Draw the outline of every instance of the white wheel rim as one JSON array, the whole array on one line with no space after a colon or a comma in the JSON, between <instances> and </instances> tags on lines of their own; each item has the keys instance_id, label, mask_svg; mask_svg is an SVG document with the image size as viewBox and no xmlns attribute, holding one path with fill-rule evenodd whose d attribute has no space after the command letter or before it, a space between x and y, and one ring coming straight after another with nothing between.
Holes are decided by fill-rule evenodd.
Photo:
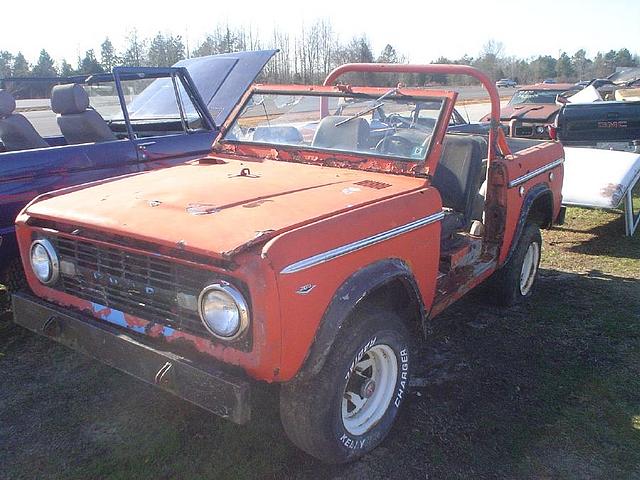
<instances>
[{"instance_id":1,"label":"white wheel rim","mask_svg":"<svg viewBox=\"0 0 640 480\"><path fill-rule=\"evenodd\" d=\"M392 348L386 345L374 345L356 364L343 393L341 412L344 427L351 435L362 435L371 429L383 417L389 406L393 396L398 375L398 360Z\"/></svg>"},{"instance_id":2,"label":"white wheel rim","mask_svg":"<svg viewBox=\"0 0 640 480\"><path fill-rule=\"evenodd\" d=\"M531 290L537 273L540 255L540 245L536 242L532 242L529 246L525 255L522 266L520 277L520 291L523 296L528 294Z\"/></svg>"}]
</instances>

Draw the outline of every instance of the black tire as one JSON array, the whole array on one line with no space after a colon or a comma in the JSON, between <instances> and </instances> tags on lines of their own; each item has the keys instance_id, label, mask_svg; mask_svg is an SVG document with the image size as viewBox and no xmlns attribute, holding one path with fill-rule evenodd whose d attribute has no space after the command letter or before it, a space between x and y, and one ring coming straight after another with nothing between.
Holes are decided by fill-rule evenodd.
<instances>
[{"instance_id":1,"label":"black tire","mask_svg":"<svg viewBox=\"0 0 640 480\"><path fill-rule=\"evenodd\" d=\"M285 431L292 442L304 451L326 463L343 463L356 459L378 446L390 431L400 408L408 393L410 373L409 352L409 336L401 318L393 312L384 310L367 310L356 314L347 327L342 328L321 371L314 377L304 382L294 381L282 386L280 398L281 420ZM375 410L381 417L362 433L354 433L346 428L343 419L343 398L352 398L346 389L354 390L354 382L360 382L360 391L370 395L365 402L371 401L370 406L376 404L376 392L380 397L379 407ZM369 369L357 371L355 367L377 358L391 358L391 350L395 356L396 368L380 368L378 372L395 370L396 380L392 377L369 393L367 380L361 384ZM347 415L350 403L346 401ZM357 428L367 427L366 423ZM361 412L366 413L364 405ZM377 418L371 414L370 419Z\"/></svg>"},{"instance_id":2,"label":"black tire","mask_svg":"<svg viewBox=\"0 0 640 480\"><path fill-rule=\"evenodd\" d=\"M490 280L489 285L495 303L502 306L511 306L531 295L533 285L537 276L541 255L542 243L542 239L539 226L536 224L529 223L525 225L515 250L507 263L494 273ZM525 259L531 245L536 244L531 248L537 248L537 257L532 264L533 272L529 275L525 275L529 280L524 286L520 276L524 274Z\"/></svg>"}]
</instances>

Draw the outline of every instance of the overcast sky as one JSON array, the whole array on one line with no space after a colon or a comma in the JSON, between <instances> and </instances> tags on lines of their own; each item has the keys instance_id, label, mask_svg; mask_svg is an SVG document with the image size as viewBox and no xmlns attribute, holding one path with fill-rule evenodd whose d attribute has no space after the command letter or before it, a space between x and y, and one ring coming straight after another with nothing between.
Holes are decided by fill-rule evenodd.
<instances>
[{"instance_id":1,"label":"overcast sky","mask_svg":"<svg viewBox=\"0 0 640 480\"><path fill-rule=\"evenodd\" d=\"M128 0L82 1L2 0L3 21L0 30L0 50L21 51L31 63L35 62L41 49L46 48L56 61L65 58L75 65L78 56L91 47L99 54L100 44L108 35L118 49L124 48L126 34L135 28L142 37L155 35L158 31L182 35L193 50L219 22L235 26L250 26L266 38L275 26L295 34L299 32L302 25L310 25L318 18L328 18L342 42L356 35L366 34L372 43L376 56L388 42L414 62L429 62L440 56L457 58L465 54L476 56L490 38L504 43L504 54L526 57L548 54L555 56L562 50L572 53L583 47L591 56L597 52L626 47L634 54L640 52L640 0L586 0L502 1L494 0L416 1L396 2L329 0L316 1L300 0L186 1L172 2Z\"/></svg>"}]
</instances>

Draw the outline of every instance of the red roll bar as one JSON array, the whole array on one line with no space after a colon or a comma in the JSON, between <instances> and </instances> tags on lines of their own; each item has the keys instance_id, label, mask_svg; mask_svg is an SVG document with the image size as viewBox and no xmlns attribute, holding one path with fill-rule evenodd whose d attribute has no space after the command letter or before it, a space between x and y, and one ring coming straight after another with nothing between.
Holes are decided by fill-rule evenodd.
<instances>
[{"instance_id":1,"label":"red roll bar","mask_svg":"<svg viewBox=\"0 0 640 480\"><path fill-rule=\"evenodd\" d=\"M500 100L496 87L486 74L473 67L465 65L431 64L396 64L374 63L350 63L338 67L329 73L324 82L325 86L333 85L336 79L342 75L350 72L401 73L420 73L431 74L466 75L478 79L488 92L491 104L488 159L492 160L495 156L497 144L503 156L511 153L506 143L506 139L500 125ZM326 111L322 111L322 115L326 115Z\"/></svg>"}]
</instances>

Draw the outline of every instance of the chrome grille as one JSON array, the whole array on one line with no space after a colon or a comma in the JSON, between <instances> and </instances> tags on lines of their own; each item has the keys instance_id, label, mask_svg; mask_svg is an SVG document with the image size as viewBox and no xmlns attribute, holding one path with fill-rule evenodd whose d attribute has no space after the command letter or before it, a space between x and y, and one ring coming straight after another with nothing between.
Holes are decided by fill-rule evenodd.
<instances>
[{"instance_id":1,"label":"chrome grille","mask_svg":"<svg viewBox=\"0 0 640 480\"><path fill-rule=\"evenodd\" d=\"M150 255L127 252L116 247L99 246L84 240L57 237L52 240L60 257L61 269L61 278L55 288L74 296L148 320L209 337L197 313L197 297L211 276L211 272L188 267Z\"/></svg>"}]
</instances>

